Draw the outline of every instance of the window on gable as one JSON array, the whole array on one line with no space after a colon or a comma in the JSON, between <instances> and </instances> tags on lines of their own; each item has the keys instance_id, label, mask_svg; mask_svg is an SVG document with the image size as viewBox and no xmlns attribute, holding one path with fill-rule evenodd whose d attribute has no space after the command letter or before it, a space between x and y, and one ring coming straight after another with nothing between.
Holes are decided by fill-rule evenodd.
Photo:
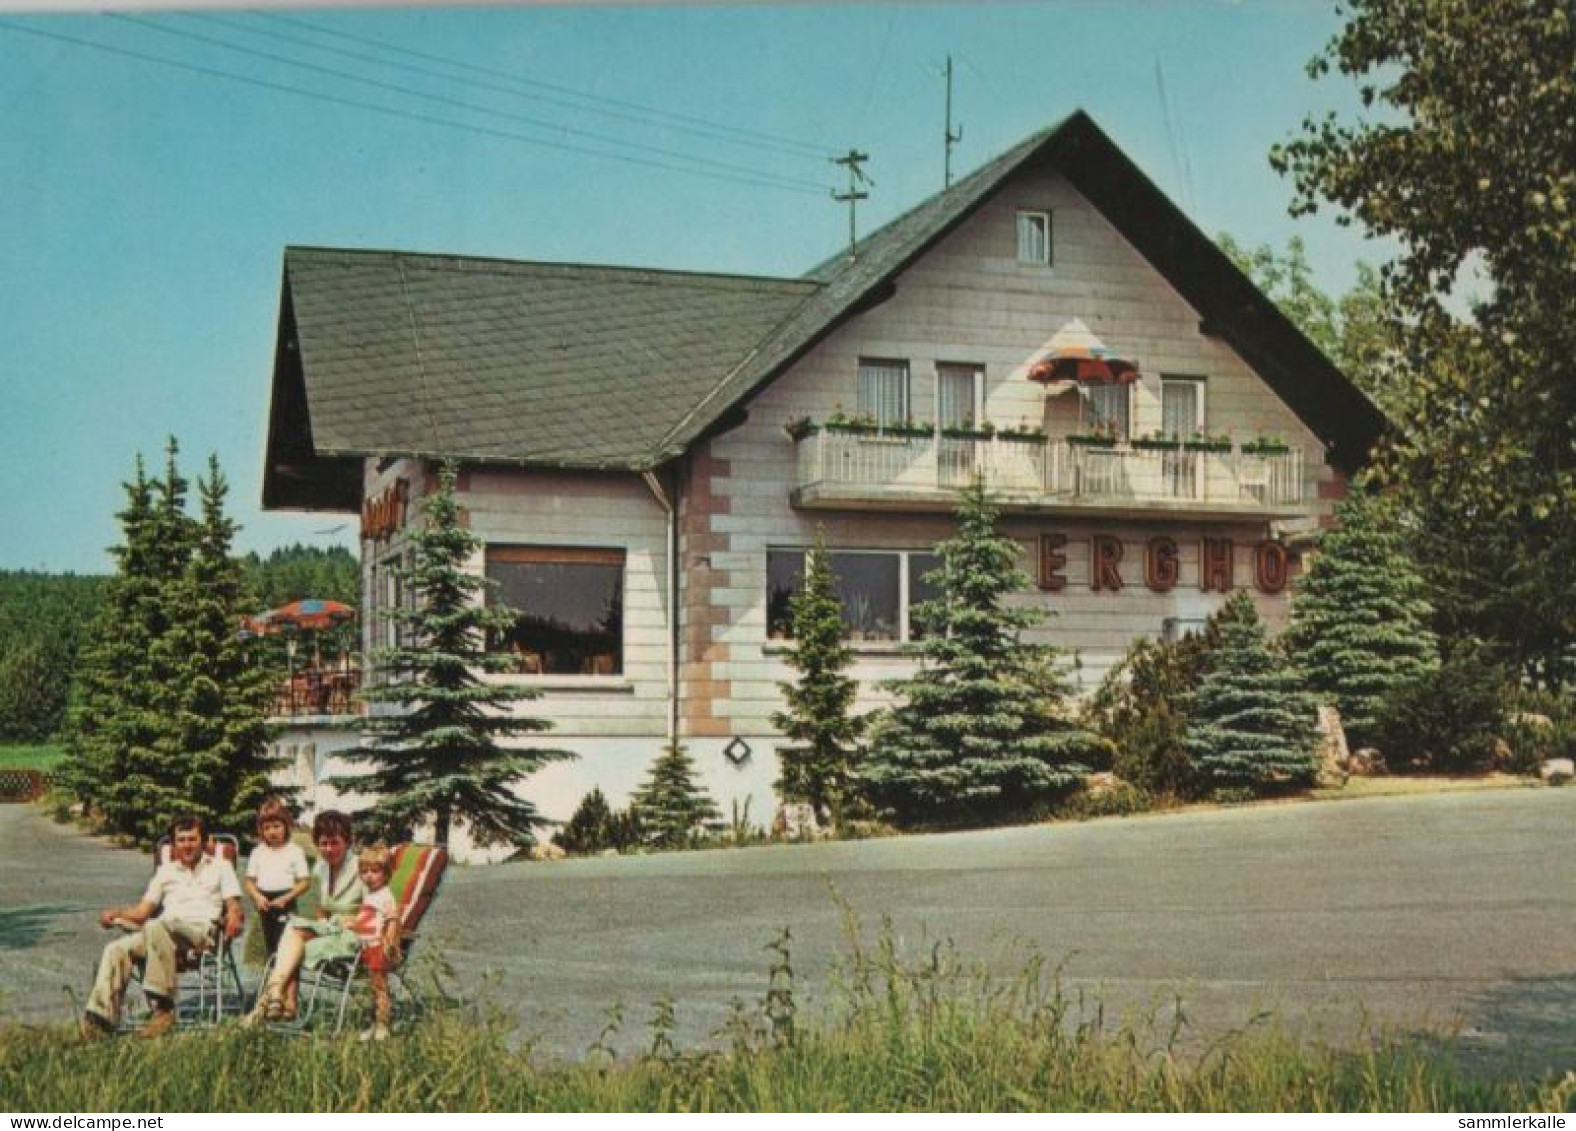
<instances>
[{"instance_id":1,"label":"window on gable","mask_svg":"<svg viewBox=\"0 0 1576 1131\"><path fill-rule=\"evenodd\" d=\"M1050 212L1020 210L1017 214L1017 259L1020 264L1043 266L1049 266L1053 263L1051 217Z\"/></svg>"},{"instance_id":2,"label":"window on gable","mask_svg":"<svg viewBox=\"0 0 1576 1131\"><path fill-rule=\"evenodd\" d=\"M489 591L488 602L512 607L520 614L511 628L488 639L489 650L514 654L518 673L566 675L614 675L622 673L625 550L528 546L487 546L486 574L497 585Z\"/></svg>"},{"instance_id":3,"label":"window on gable","mask_svg":"<svg viewBox=\"0 0 1576 1131\"><path fill-rule=\"evenodd\" d=\"M881 428L906 422L910 416L909 399L909 367L905 360L861 359L859 365L857 412L863 417L871 419Z\"/></svg>"}]
</instances>

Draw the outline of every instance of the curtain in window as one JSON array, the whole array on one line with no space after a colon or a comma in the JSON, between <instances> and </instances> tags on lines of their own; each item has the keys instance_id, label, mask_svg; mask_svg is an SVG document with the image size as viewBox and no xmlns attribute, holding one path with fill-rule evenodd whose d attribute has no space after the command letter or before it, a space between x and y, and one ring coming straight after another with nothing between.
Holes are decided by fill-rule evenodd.
<instances>
[{"instance_id":1,"label":"curtain in window","mask_svg":"<svg viewBox=\"0 0 1576 1131\"><path fill-rule=\"evenodd\" d=\"M1018 262L1029 264L1045 264L1049 262L1049 244L1048 217L1045 213L1018 213L1017 231L1018 235Z\"/></svg>"},{"instance_id":2,"label":"curtain in window","mask_svg":"<svg viewBox=\"0 0 1576 1131\"><path fill-rule=\"evenodd\" d=\"M899 361L861 360L859 367L858 396L858 412L873 418L880 427L905 422L909 416L909 375L907 362Z\"/></svg>"},{"instance_id":3,"label":"curtain in window","mask_svg":"<svg viewBox=\"0 0 1576 1131\"><path fill-rule=\"evenodd\" d=\"M1090 423L1096 430L1114 433L1117 438L1126 439L1130 435L1129 422L1129 408L1130 398L1128 385L1090 385L1085 390L1089 411Z\"/></svg>"}]
</instances>

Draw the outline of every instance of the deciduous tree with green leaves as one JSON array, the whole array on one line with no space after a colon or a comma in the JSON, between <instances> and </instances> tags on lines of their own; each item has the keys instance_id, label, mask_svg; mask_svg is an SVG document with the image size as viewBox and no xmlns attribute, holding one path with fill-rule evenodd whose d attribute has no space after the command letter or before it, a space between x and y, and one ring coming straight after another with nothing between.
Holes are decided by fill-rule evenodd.
<instances>
[{"instance_id":1,"label":"deciduous tree with green leaves","mask_svg":"<svg viewBox=\"0 0 1576 1131\"><path fill-rule=\"evenodd\" d=\"M1247 592L1239 589L1228 601L1218 621L1220 641L1209 657L1208 667L1187 707L1188 724L1185 745L1200 785L1207 791L1265 790L1278 785L1310 784L1315 774L1316 706L1289 662L1269 643L1266 631Z\"/></svg>"},{"instance_id":2,"label":"deciduous tree with green leaves","mask_svg":"<svg viewBox=\"0 0 1576 1131\"><path fill-rule=\"evenodd\" d=\"M546 820L517 790L527 777L545 765L574 755L554 748L502 746L505 738L537 735L551 728L548 721L511 710L514 704L538 698L539 692L523 685L485 682L478 673L509 670L511 657L487 650L487 633L510 629L519 614L513 609L481 600L490 582L466 568L482 541L462 524L455 494L456 468L445 462L410 534L410 554L403 581L414 596L414 608L390 609L387 615L404 628L398 645L373 656L374 678L363 695L375 708L364 724L372 740L342 755L349 763L371 767L366 774L332 779L334 787L378 797L367 823L397 835L431 821L435 842L446 845L456 824L462 824L476 844L529 846Z\"/></svg>"},{"instance_id":3,"label":"deciduous tree with green leaves","mask_svg":"<svg viewBox=\"0 0 1576 1131\"><path fill-rule=\"evenodd\" d=\"M1017 568L1021 544L997 532L997 511L978 478L959 495L957 536L940 544L942 597L915 609L925 635L913 650L920 664L914 676L887 684L900 701L879 723L857 777L872 805L901 824L978 823L1024 816L1078 782L1102 751L1101 740L1068 718L1063 706L1069 689L1050 648L1024 640L1024 632L1043 618L1038 609L1009 606L1007 597L1028 587L1028 578Z\"/></svg>"},{"instance_id":4,"label":"deciduous tree with green leaves","mask_svg":"<svg viewBox=\"0 0 1576 1131\"><path fill-rule=\"evenodd\" d=\"M859 684L847 674L854 658L846 640L848 634L823 534L818 531L813 545L806 555L804 585L791 599L792 643L784 660L799 674L797 680L779 684L788 708L771 716L773 725L791 740L777 750L781 768L776 788L783 801L810 804L821 822L843 823L851 795L851 770L865 722L851 713Z\"/></svg>"},{"instance_id":5,"label":"deciduous tree with green leaves","mask_svg":"<svg viewBox=\"0 0 1576 1131\"><path fill-rule=\"evenodd\" d=\"M1396 506L1359 486L1335 508L1336 527L1324 532L1308 572L1296 581L1288 640L1307 687L1339 709L1346 735L1355 747L1377 742L1376 726L1387 700L1401 687L1412 682L1438 663L1438 647L1430 625L1432 611L1424 596L1424 582L1409 554L1405 527Z\"/></svg>"},{"instance_id":6,"label":"deciduous tree with green leaves","mask_svg":"<svg viewBox=\"0 0 1576 1131\"><path fill-rule=\"evenodd\" d=\"M1567 565L1576 555L1576 286L1576 25L1569 0L1350 0L1345 26L1309 68L1316 77L1335 71L1357 83L1368 113L1355 121L1308 120L1297 138L1273 151L1272 162L1296 184L1295 214L1328 204L1401 249L1381 275L1387 320L1397 331L1404 380L1387 406L1399 424L1380 470L1403 490L1421 522L1427 571L1453 631L1480 633L1531 679L1556 686L1575 679L1576 579ZM1482 611L1469 600L1472 589L1491 587L1504 577L1518 597Z\"/></svg>"}]
</instances>

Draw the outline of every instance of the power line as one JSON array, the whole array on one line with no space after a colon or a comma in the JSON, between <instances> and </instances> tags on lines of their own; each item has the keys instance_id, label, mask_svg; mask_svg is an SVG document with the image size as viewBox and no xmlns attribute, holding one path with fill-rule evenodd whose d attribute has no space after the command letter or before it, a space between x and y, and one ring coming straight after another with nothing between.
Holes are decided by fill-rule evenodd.
<instances>
[{"instance_id":1,"label":"power line","mask_svg":"<svg viewBox=\"0 0 1576 1131\"><path fill-rule=\"evenodd\" d=\"M507 131L304 89L206 66L80 38L0 19L0 28L33 36L71 44L104 53L156 64L271 91L401 119L524 144L723 181L820 196L825 186L818 186L812 190L765 173L738 176L562 142L555 142Z\"/></svg>"},{"instance_id":2,"label":"power line","mask_svg":"<svg viewBox=\"0 0 1576 1131\"><path fill-rule=\"evenodd\" d=\"M627 140L491 108L480 104L415 89L245 46L204 34L171 27L148 19L124 14L108 13L107 18L161 33L373 88L526 125L651 154L668 159L689 162L701 167L754 177L765 177L817 191L823 187L821 183L746 166L699 157L663 147Z\"/></svg>"},{"instance_id":3,"label":"power line","mask_svg":"<svg viewBox=\"0 0 1576 1131\"><path fill-rule=\"evenodd\" d=\"M254 12L254 16L273 22L296 26L329 36L422 60L507 80L517 84L546 90L596 103L601 103L730 135L792 147L804 156L825 157L826 147L801 140L711 121L698 117L651 107L631 101L590 94L539 80L525 79L507 72L434 54L417 51L370 37L361 36L331 28L309 21L276 13Z\"/></svg>"},{"instance_id":4,"label":"power line","mask_svg":"<svg viewBox=\"0 0 1576 1131\"><path fill-rule=\"evenodd\" d=\"M559 88L509 75L510 84L481 80L409 63L397 63L377 55L324 44L305 37L264 29L243 21L215 15L188 11L181 14L187 18L221 26L318 51L519 98L532 100L584 113L588 112L624 121L685 133L715 141L755 148L796 157L821 160L826 150L812 147L806 143L777 141L764 134L759 140L750 136L734 137L734 133L750 133L734 127L663 122L662 117L677 117L663 111L643 109L637 112L595 106L598 97L575 92L573 97L593 103L588 105L561 97L533 92L522 87L541 86L552 91ZM254 11L254 16L282 23L314 27L306 22ZM465 64L445 61L444 66L486 74L495 73ZM379 46L379 50L403 52L421 58L430 58L418 52L407 52L403 49ZM360 38L315 28L325 34L336 34L360 43Z\"/></svg>"}]
</instances>

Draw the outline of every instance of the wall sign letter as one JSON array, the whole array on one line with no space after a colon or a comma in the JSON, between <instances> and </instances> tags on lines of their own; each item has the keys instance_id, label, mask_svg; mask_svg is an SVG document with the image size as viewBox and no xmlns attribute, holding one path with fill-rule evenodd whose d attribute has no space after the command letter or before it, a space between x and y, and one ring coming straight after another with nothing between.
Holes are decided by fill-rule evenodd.
<instances>
[{"instance_id":1,"label":"wall sign letter","mask_svg":"<svg viewBox=\"0 0 1576 1131\"><path fill-rule=\"evenodd\" d=\"M364 501L361 522L361 538L377 541L386 538L405 524L408 493L408 483L402 477L377 495Z\"/></svg>"},{"instance_id":2,"label":"wall sign letter","mask_svg":"<svg viewBox=\"0 0 1576 1131\"><path fill-rule=\"evenodd\" d=\"M1289 557L1286 548L1278 542L1267 540L1259 543L1255 550L1255 580L1258 588L1263 592L1271 594L1283 591L1287 584L1289 576Z\"/></svg>"},{"instance_id":3,"label":"wall sign letter","mask_svg":"<svg viewBox=\"0 0 1576 1131\"><path fill-rule=\"evenodd\" d=\"M1229 539L1211 538L1205 537L1200 540L1200 591L1207 592L1213 589L1228 594L1233 588L1233 542Z\"/></svg>"},{"instance_id":4,"label":"wall sign letter","mask_svg":"<svg viewBox=\"0 0 1576 1131\"><path fill-rule=\"evenodd\" d=\"M1091 540L1090 577L1091 588L1097 591L1106 589L1118 591L1124 587L1118 567L1123 555L1123 547L1120 540L1111 535L1092 535Z\"/></svg>"},{"instance_id":5,"label":"wall sign letter","mask_svg":"<svg viewBox=\"0 0 1576 1131\"><path fill-rule=\"evenodd\" d=\"M1043 590L1057 592L1065 588L1068 579L1059 572L1066 564L1066 555L1062 551L1066 544L1066 535L1047 533L1039 536L1039 556L1038 587Z\"/></svg>"},{"instance_id":6,"label":"wall sign letter","mask_svg":"<svg viewBox=\"0 0 1576 1131\"><path fill-rule=\"evenodd\" d=\"M1169 592L1177 584L1179 577L1178 545L1174 539L1168 536L1158 536L1150 538L1146 548L1145 565L1145 582L1148 588L1156 592Z\"/></svg>"}]
</instances>

